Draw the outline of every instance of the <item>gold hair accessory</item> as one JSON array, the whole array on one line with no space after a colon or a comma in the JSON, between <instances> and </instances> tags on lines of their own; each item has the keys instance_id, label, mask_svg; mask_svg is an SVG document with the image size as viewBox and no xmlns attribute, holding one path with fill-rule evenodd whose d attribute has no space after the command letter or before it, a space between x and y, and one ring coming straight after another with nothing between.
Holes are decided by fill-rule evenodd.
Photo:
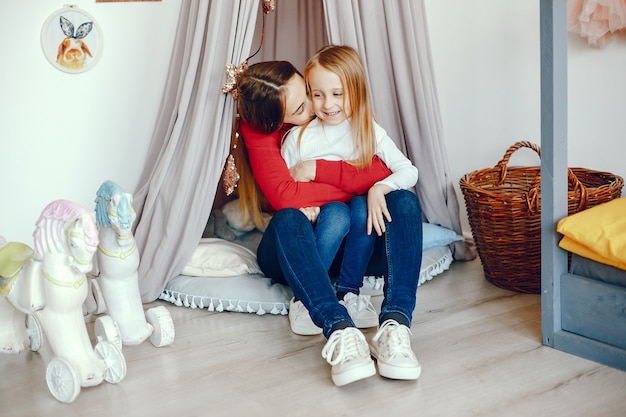
<instances>
[{"instance_id":1,"label":"gold hair accessory","mask_svg":"<svg viewBox=\"0 0 626 417\"><path fill-rule=\"evenodd\" d=\"M226 76L226 80L222 87L222 92L226 94L230 92L235 100L238 98L238 81L243 73L248 69L247 59L246 61L242 62L239 67L233 64L229 64L225 66Z\"/></svg>"},{"instance_id":2,"label":"gold hair accessory","mask_svg":"<svg viewBox=\"0 0 626 417\"><path fill-rule=\"evenodd\" d=\"M269 13L274 11L275 9L275 0L263 0L263 10L265 14L269 14Z\"/></svg>"},{"instance_id":3,"label":"gold hair accessory","mask_svg":"<svg viewBox=\"0 0 626 417\"><path fill-rule=\"evenodd\" d=\"M240 179L240 175L238 174L233 155L229 153L222 177L224 190L227 196L230 196L234 191L237 186L238 180Z\"/></svg>"}]
</instances>

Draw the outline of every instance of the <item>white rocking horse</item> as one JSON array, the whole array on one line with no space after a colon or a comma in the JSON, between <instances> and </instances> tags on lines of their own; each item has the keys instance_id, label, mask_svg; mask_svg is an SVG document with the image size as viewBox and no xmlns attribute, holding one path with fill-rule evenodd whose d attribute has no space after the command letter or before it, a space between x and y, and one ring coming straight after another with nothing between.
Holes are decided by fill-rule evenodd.
<instances>
[{"instance_id":1,"label":"white rocking horse","mask_svg":"<svg viewBox=\"0 0 626 417\"><path fill-rule=\"evenodd\" d=\"M80 206L67 200L56 200L45 207L37 223L33 234L35 247L31 258L27 246L19 243L9 243L0 249L0 268L3 272L1 291L12 306L23 313L34 317L46 336L55 356L47 365L46 378L49 390L57 400L67 403L74 401L80 392L80 388L98 385L104 380L114 384L119 382L126 376L126 363L121 351L110 342L100 342L93 349L82 313L82 307L87 295L86 275L93 267L93 259L98 243L98 233L93 214Z\"/></svg>"},{"instance_id":2,"label":"white rocking horse","mask_svg":"<svg viewBox=\"0 0 626 417\"><path fill-rule=\"evenodd\" d=\"M96 256L95 282L91 282L95 293L102 293L108 315L113 319L121 337L121 343L117 339L117 330L100 317L96 319L95 332L99 340L108 340L119 345L138 345L148 338L155 347L167 346L174 342L175 334L174 323L166 306L157 306L144 311L140 295L137 269L140 261L136 243L131 228L136 216L132 206L132 195L127 193L112 181L105 181L96 193L96 222L98 227L100 240Z\"/></svg>"},{"instance_id":3,"label":"white rocking horse","mask_svg":"<svg viewBox=\"0 0 626 417\"><path fill-rule=\"evenodd\" d=\"M39 351L42 337L40 327L32 315L36 311L42 309L45 304L42 282L36 281L33 286L27 285L13 285L17 278L17 274L27 261L31 259L33 254L32 248L25 244L16 242L7 242L0 236L0 296L0 318L0 352L17 354L29 347L33 351ZM28 314L15 308L7 299L9 292L13 292L11 297L15 299L30 299L30 305L28 309Z\"/></svg>"}]
</instances>

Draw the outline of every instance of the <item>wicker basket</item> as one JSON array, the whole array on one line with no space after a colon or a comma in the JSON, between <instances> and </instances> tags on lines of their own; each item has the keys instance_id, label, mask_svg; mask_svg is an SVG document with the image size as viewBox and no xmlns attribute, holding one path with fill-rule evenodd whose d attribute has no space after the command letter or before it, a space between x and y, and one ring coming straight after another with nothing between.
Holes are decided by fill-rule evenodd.
<instances>
[{"instance_id":1,"label":"wicker basket","mask_svg":"<svg viewBox=\"0 0 626 417\"><path fill-rule=\"evenodd\" d=\"M463 193L470 225L480 260L487 280L498 287L524 293L541 293L541 226L540 203L540 167L508 167L509 159L514 152L523 147L533 149L540 157L540 148L531 142L518 142L509 148L495 167L475 171L463 176L460 181L460 187ZM616 175L582 168L568 168L568 212L571 214L620 197L624 179Z\"/></svg>"}]
</instances>

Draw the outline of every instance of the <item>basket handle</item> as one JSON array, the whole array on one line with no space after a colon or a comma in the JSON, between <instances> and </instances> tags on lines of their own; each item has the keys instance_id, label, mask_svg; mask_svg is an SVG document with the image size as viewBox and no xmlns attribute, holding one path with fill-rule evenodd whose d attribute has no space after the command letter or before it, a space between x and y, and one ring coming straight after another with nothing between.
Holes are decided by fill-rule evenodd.
<instances>
[{"instance_id":1,"label":"basket handle","mask_svg":"<svg viewBox=\"0 0 626 417\"><path fill-rule=\"evenodd\" d=\"M509 161L513 153L522 148L528 148L534 150L541 158L541 151L539 146L529 141L519 141L508 148L503 157L496 165L500 172L499 185L503 184L506 178ZM583 184L568 166L568 189L570 188L574 191L580 193L578 211L580 211L588 206L588 188ZM526 197L529 210L531 213L538 212L539 208L539 191L541 179L539 173L532 182Z\"/></svg>"},{"instance_id":2,"label":"basket handle","mask_svg":"<svg viewBox=\"0 0 626 417\"><path fill-rule=\"evenodd\" d=\"M571 190L580 194L578 206L576 212L581 211L587 208L589 200L588 188L581 182L573 171L568 166L568 190ZM527 195L527 201L529 209L531 213L538 211L539 207L539 198L540 176L537 176L533 181Z\"/></svg>"},{"instance_id":3,"label":"basket handle","mask_svg":"<svg viewBox=\"0 0 626 417\"><path fill-rule=\"evenodd\" d=\"M529 148L535 151L540 158L541 154L540 147L532 142L526 141L519 141L514 144L508 148L503 157L496 165L497 168L499 168L500 174L498 185L502 185L506 178L509 161L513 153L522 148Z\"/></svg>"}]
</instances>

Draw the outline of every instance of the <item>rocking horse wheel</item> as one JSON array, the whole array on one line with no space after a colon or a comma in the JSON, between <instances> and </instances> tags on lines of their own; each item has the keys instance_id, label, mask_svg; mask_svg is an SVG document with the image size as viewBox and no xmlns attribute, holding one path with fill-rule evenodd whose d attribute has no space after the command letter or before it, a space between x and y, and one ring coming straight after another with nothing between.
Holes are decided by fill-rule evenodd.
<instances>
[{"instance_id":1,"label":"rocking horse wheel","mask_svg":"<svg viewBox=\"0 0 626 417\"><path fill-rule=\"evenodd\" d=\"M49 390L54 397L59 401L65 403L71 403L76 399L80 392L81 387L77 371L75 369L68 361L60 357L56 357L51 360L46 369L46 379Z\"/></svg>"},{"instance_id":2,"label":"rocking horse wheel","mask_svg":"<svg viewBox=\"0 0 626 417\"><path fill-rule=\"evenodd\" d=\"M125 378L127 371L126 361L120 349L118 349L112 342L104 341L96 344L95 349L96 354L102 359L103 359L107 367L104 378L108 383L117 384Z\"/></svg>"},{"instance_id":3,"label":"rocking horse wheel","mask_svg":"<svg viewBox=\"0 0 626 417\"><path fill-rule=\"evenodd\" d=\"M36 352L40 350L42 339L42 333L41 328L39 324L34 316L29 314L26 319L26 324L27 332L30 343L30 348L32 352Z\"/></svg>"},{"instance_id":4,"label":"rocking horse wheel","mask_svg":"<svg viewBox=\"0 0 626 417\"><path fill-rule=\"evenodd\" d=\"M147 320L154 329L150 338L150 342L156 347L161 347L171 345L175 338L175 330L173 320L169 312L165 306L159 306L146 310L146 316Z\"/></svg>"},{"instance_id":5,"label":"rocking horse wheel","mask_svg":"<svg viewBox=\"0 0 626 417\"><path fill-rule=\"evenodd\" d=\"M111 343L121 351L122 349L122 342L121 333L117 324L112 318L111 316L105 315L97 318L94 327L94 331L98 342L107 341Z\"/></svg>"}]
</instances>

